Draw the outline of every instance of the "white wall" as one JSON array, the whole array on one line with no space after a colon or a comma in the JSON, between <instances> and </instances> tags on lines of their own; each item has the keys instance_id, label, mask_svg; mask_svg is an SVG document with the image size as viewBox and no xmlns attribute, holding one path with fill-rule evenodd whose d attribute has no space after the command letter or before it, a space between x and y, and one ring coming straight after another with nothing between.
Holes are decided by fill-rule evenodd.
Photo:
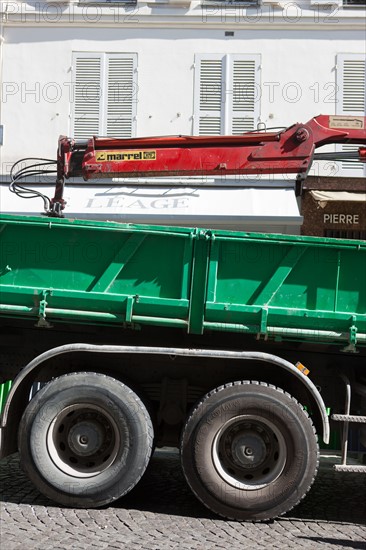
<instances>
[{"instance_id":1,"label":"white wall","mask_svg":"<svg viewBox=\"0 0 366 550\"><path fill-rule=\"evenodd\" d=\"M230 14L212 16L205 21L197 15L184 19L180 10L179 22L174 29L174 16L170 16L168 23L154 19L154 9L150 9L150 20L145 17L143 3L137 23L105 26L101 24L85 26L64 23L56 25L29 19L9 21L3 28L4 41L3 50L1 122L4 126L4 145L0 149L3 174L7 172L10 164L21 157L30 156L55 157L58 135L70 133L71 61L72 51L99 52L137 52L138 58L137 135L192 134L194 59L195 53L256 53L261 55L261 88L258 99L261 104L261 120L269 126L285 126L298 121L306 121L318 113L335 113L335 85L336 57L338 53L362 52L364 47L364 34L360 27L338 18L338 27L333 20L331 25L313 23L305 25L300 21L293 24L250 24ZM225 37L226 29L234 30L234 37Z\"/></svg>"}]
</instances>

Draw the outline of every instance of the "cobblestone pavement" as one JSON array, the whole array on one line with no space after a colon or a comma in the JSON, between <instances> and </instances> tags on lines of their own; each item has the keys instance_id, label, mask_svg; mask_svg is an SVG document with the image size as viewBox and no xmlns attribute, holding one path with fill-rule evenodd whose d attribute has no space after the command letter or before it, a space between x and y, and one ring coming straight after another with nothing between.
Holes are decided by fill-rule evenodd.
<instances>
[{"instance_id":1,"label":"cobblestone pavement","mask_svg":"<svg viewBox=\"0 0 366 550\"><path fill-rule=\"evenodd\" d=\"M1 539L0 550L95 549L196 550L227 549L231 550L267 548L327 548L366 549L366 475L334 474L326 461L322 461L321 470L313 487L301 504L284 517L269 523L240 523L217 518L198 502L186 485L181 472L177 453L170 451L157 451L154 456L148 471L135 489L128 495L112 506L96 510L81 510L61 508L39 494L19 468L18 456L14 455L0 462L1 470Z\"/></svg>"}]
</instances>

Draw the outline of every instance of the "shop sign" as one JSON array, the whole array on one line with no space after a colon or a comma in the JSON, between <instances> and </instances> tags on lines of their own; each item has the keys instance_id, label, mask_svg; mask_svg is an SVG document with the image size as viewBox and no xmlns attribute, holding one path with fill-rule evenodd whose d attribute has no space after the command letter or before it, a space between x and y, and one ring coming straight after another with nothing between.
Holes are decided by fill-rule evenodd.
<instances>
[{"instance_id":1,"label":"shop sign","mask_svg":"<svg viewBox=\"0 0 366 550\"><path fill-rule=\"evenodd\" d=\"M355 225L359 224L359 214L354 214L334 213L323 214L323 220L324 224L334 224L351 225Z\"/></svg>"}]
</instances>

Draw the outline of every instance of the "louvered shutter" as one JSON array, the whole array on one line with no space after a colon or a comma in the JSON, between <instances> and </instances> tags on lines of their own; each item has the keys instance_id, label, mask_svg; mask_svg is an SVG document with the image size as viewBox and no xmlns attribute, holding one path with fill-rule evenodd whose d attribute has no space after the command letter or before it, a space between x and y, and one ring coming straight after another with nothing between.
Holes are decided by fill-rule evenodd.
<instances>
[{"instance_id":1,"label":"louvered shutter","mask_svg":"<svg viewBox=\"0 0 366 550\"><path fill-rule=\"evenodd\" d=\"M76 54L73 60L73 82L74 86L72 124L72 133L75 138L83 138L98 135L101 131L101 101L102 63L102 56L99 54Z\"/></svg>"},{"instance_id":2,"label":"louvered shutter","mask_svg":"<svg viewBox=\"0 0 366 550\"><path fill-rule=\"evenodd\" d=\"M74 53L73 58L73 68L74 96L71 133L76 138L86 138L94 135L114 137L130 137L135 136L137 93L137 84L136 80L137 68L137 54L81 53Z\"/></svg>"},{"instance_id":3,"label":"louvered shutter","mask_svg":"<svg viewBox=\"0 0 366 550\"><path fill-rule=\"evenodd\" d=\"M229 116L231 122L229 132L233 134L241 134L247 131L250 131L256 128L259 116L259 56L244 57L240 56L232 56L232 102L231 109Z\"/></svg>"},{"instance_id":4,"label":"louvered shutter","mask_svg":"<svg viewBox=\"0 0 366 550\"><path fill-rule=\"evenodd\" d=\"M254 129L259 119L259 103L258 99L259 81L259 55L240 55L202 54L196 56L196 63L194 103L194 133L199 135L240 134Z\"/></svg>"},{"instance_id":5,"label":"louvered shutter","mask_svg":"<svg viewBox=\"0 0 366 550\"><path fill-rule=\"evenodd\" d=\"M134 135L134 128L137 94L135 79L136 67L136 56L132 55L115 55L109 54L107 57L107 78L106 133L109 137L115 137L126 138Z\"/></svg>"},{"instance_id":6,"label":"louvered shutter","mask_svg":"<svg viewBox=\"0 0 366 550\"><path fill-rule=\"evenodd\" d=\"M343 115L350 114L364 116L366 105L366 71L365 56L361 54L339 54L337 57L337 91L338 89L336 108L336 114ZM365 166L363 163L347 162L343 162L339 163L340 170L339 175L344 176L357 176L361 177L366 174ZM355 151L359 147L345 144L341 146L341 151Z\"/></svg>"},{"instance_id":7,"label":"louvered shutter","mask_svg":"<svg viewBox=\"0 0 366 550\"><path fill-rule=\"evenodd\" d=\"M195 101L196 110L194 121L194 134L203 135L220 135L222 132L222 96L223 74L223 67L222 56L208 55L203 58L199 57L196 61Z\"/></svg>"}]
</instances>

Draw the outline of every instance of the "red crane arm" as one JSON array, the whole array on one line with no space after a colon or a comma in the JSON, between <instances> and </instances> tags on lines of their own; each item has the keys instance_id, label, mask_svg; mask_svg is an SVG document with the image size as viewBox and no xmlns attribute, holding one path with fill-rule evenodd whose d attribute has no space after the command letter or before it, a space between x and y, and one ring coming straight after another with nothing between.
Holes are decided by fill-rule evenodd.
<instances>
[{"instance_id":1,"label":"red crane arm","mask_svg":"<svg viewBox=\"0 0 366 550\"><path fill-rule=\"evenodd\" d=\"M300 174L308 171L316 148L328 143L347 143L366 144L366 117L320 115L303 124L296 124L281 132L251 132L238 136L177 136L122 139L94 137L81 143L62 136L59 141L58 162L59 178L81 176L86 180L103 177L151 177L160 176L237 174L292 173Z\"/></svg>"},{"instance_id":2,"label":"red crane arm","mask_svg":"<svg viewBox=\"0 0 366 550\"><path fill-rule=\"evenodd\" d=\"M62 195L64 178L82 177L86 180L97 178L128 177L184 176L199 175L264 174L292 173L300 175L308 172L314 157L315 149L325 144L338 143L350 143L366 145L366 117L350 116L319 115L305 124L297 123L284 130L277 132L250 132L237 136L177 136L122 139L94 137L87 140L75 140L61 136L59 140L57 165L58 175L55 197L52 202L63 205ZM359 160L366 160L366 149L361 147L359 151Z\"/></svg>"}]
</instances>

